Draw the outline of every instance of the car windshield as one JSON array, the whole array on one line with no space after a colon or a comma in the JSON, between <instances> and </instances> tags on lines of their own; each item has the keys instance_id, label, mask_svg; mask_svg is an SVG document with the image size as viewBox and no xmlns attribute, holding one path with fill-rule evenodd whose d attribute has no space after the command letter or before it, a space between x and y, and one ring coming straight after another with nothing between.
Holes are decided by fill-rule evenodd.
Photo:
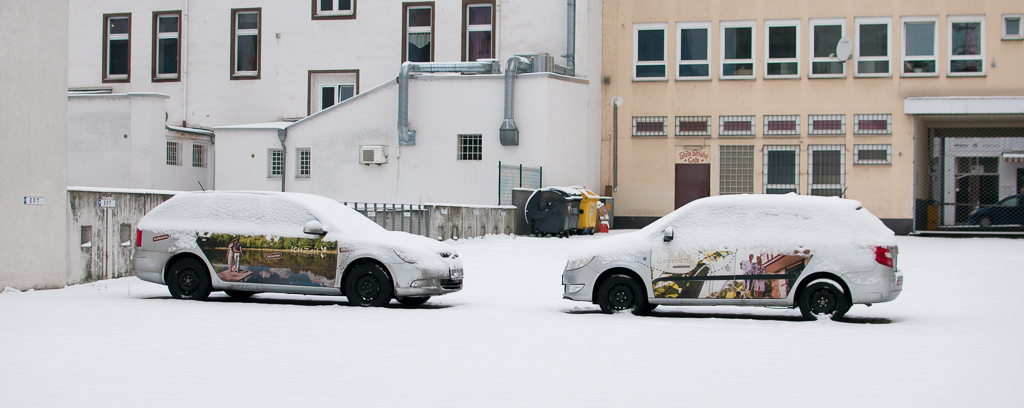
<instances>
[{"instance_id":1,"label":"car windshield","mask_svg":"<svg viewBox=\"0 0 1024 408\"><path fill-rule=\"evenodd\" d=\"M1019 196L1013 196L1015 197L1010 197L1005 199L998 203L998 205L1007 206L1017 206L1018 204Z\"/></svg>"}]
</instances>

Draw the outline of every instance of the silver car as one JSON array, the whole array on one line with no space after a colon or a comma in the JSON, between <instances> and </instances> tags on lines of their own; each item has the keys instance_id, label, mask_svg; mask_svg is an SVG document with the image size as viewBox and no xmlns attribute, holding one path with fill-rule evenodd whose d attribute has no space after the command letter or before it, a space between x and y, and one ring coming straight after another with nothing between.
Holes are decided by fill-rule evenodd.
<instances>
[{"instance_id":1,"label":"silver car","mask_svg":"<svg viewBox=\"0 0 1024 408\"><path fill-rule=\"evenodd\" d=\"M814 320L821 314L840 319L853 304L869 304L891 301L901 293L904 275L896 267L897 250L894 233L856 201L830 197L788 195L739 195L710 197L694 201L640 230L585 243L571 254L563 273L564 299L597 303L605 313L628 310L638 314L649 312L659 305L729 305L790 307L799 308L805 319Z\"/></svg>"},{"instance_id":2,"label":"silver car","mask_svg":"<svg viewBox=\"0 0 1024 408\"><path fill-rule=\"evenodd\" d=\"M335 201L320 196L291 193L254 192L196 192L177 195L156 207L138 223L131 266L134 275L146 281L167 285L172 296L181 299L204 299L213 291L224 291L234 298L246 298L260 292L347 296L350 305L384 306L393 298L406 305L420 305L431 297L462 290L464 267L453 247L431 239L402 232L387 231L357 212Z\"/></svg>"}]
</instances>

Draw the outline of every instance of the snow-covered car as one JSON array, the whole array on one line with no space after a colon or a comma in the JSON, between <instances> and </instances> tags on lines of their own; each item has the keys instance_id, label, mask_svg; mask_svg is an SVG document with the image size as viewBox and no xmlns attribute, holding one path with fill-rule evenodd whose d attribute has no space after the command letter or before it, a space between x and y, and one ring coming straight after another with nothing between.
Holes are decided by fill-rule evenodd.
<instances>
[{"instance_id":1,"label":"snow-covered car","mask_svg":"<svg viewBox=\"0 0 1024 408\"><path fill-rule=\"evenodd\" d=\"M734 195L709 197L693 201L638 231L608 237L577 247L570 255L562 277L565 299L597 303L605 313L628 310L638 314L649 312L659 305L725 305L798 307L806 319L815 320L818 314L841 318L853 304L869 304L891 301L901 293L904 275L896 267L897 248L893 232L857 201L832 197L788 195Z\"/></svg>"},{"instance_id":2,"label":"snow-covered car","mask_svg":"<svg viewBox=\"0 0 1024 408\"><path fill-rule=\"evenodd\" d=\"M431 297L462 290L464 266L452 246L431 239L402 232L387 231L361 214L333 200L309 194L261 192L211 192L181 193L154 208L139 221L132 259L133 274L143 280L167 285L172 296L181 299L204 299L213 291L224 291L234 298L246 298L260 292L270 292L346 296L351 305L384 306L393 298L406 305L421 305Z\"/></svg>"}]
</instances>

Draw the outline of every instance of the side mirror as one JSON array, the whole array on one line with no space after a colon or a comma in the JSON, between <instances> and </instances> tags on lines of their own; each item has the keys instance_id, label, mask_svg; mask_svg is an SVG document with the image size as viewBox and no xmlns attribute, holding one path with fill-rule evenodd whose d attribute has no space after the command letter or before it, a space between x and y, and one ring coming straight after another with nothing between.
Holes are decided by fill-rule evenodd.
<instances>
[{"instance_id":1,"label":"side mirror","mask_svg":"<svg viewBox=\"0 0 1024 408\"><path fill-rule=\"evenodd\" d=\"M322 225L319 221L313 220L306 223L304 227L303 232L307 234L318 235L324 235L327 233L323 229Z\"/></svg>"},{"instance_id":2,"label":"side mirror","mask_svg":"<svg viewBox=\"0 0 1024 408\"><path fill-rule=\"evenodd\" d=\"M667 227L664 232L664 242L671 242L674 238L674 232L672 227Z\"/></svg>"}]
</instances>

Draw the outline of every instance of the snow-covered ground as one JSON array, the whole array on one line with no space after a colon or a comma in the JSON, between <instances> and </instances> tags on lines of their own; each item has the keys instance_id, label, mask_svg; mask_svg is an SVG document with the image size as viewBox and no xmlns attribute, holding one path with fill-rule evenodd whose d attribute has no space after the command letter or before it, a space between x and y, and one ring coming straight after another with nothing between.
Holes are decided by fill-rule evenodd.
<instances>
[{"instance_id":1,"label":"snow-covered ground","mask_svg":"<svg viewBox=\"0 0 1024 408\"><path fill-rule=\"evenodd\" d=\"M802 322L796 310L729 307L660 307L654 317L600 314L596 305L561 300L560 273L572 247L601 237L554 239L495 236L454 242L465 265L467 279L464 291L432 299L424 308L346 308L344 298L261 294L248 301L235 301L218 292L205 302L171 300L166 287L128 278L45 291L0 293L0 407L302 406L421 406L425 407L630 406L1018 406L1024 358L1024 304L1018 297L1024 282L1024 240L899 237L899 267L906 272L904 292L892 303L853 307L849 322Z\"/></svg>"}]
</instances>

